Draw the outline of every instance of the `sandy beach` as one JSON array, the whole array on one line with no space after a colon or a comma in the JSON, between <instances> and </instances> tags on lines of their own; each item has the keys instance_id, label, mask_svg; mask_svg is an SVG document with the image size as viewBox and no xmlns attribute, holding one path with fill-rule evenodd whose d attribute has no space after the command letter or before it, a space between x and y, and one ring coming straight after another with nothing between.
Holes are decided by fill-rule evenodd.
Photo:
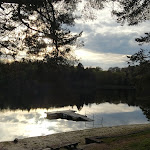
<instances>
[{"instance_id":1,"label":"sandy beach","mask_svg":"<svg viewBox=\"0 0 150 150\"><path fill-rule=\"evenodd\" d=\"M99 136L116 136L129 134L139 132L145 130L150 129L150 124L142 124L138 125L127 125L121 126L107 127L95 128L83 130L68 132L63 132L61 133L44 136L33 137L22 139L18 139L18 142L16 143L12 142L14 141L8 142L1 142L0 145L0 150L42 150L47 149L53 145L58 145L64 142L80 142L79 147L85 144L85 139L86 137Z\"/></svg>"}]
</instances>

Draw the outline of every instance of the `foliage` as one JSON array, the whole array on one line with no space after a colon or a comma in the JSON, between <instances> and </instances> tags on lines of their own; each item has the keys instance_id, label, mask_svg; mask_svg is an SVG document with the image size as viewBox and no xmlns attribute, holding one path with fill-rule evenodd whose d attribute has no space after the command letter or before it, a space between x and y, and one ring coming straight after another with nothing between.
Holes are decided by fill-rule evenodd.
<instances>
[{"instance_id":1,"label":"foliage","mask_svg":"<svg viewBox=\"0 0 150 150\"><path fill-rule=\"evenodd\" d=\"M130 66L127 68L119 68L117 67L111 68L107 71L103 71L100 67L92 68L86 68L80 63L76 66L72 66L67 63L56 63L56 60L50 57L48 62L40 61L31 61L25 60L21 62L5 63L0 63L0 108L5 109L9 107L12 109L28 109L42 107L42 108L57 107L62 107L62 100L64 106L72 105L76 105L80 110L85 103L90 103L95 102L100 103L106 100L107 102L120 103L120 91L124 92L123 93L121 101L134 106L139 105L144 112L147 117L150 118L149 103L149 97L147 102L143 97L149 96L149 90L150 80L149 75L150 73L148 69L147 69L147 73L142 73L146 71L141 70L141 66ZM136 86L137 96L143 98L139 99L136 99L135 96L128 94L128 91L131 92L135 91Z\"/></svg>"},{"instance_id":2,"label":"foliage","mask_svg":"<svg viewBox=\"0 0 150 150\"><path fill-rule=\"evenodd\" d=\"M14 87L20 91L29 90L28 87L35 85L35 89L39 86L44 84L54 86L61 87L65 86L69 88L74 87L78 87L78 86L86 89L88 87L92 89L102 88L106 87L112 89L114 86L114 89L119 88L119 89L124 87L125 86L130 86L130 82L128 81L127 83L127 78L126 74L123 70L119 72L104 71L103 72L101 68L84 68L82 64L80 63L76 66L69 66L71 65L65 63L63 64L61 63L59 64L55 62L55 59L49 59L49 62L37 61L34 62L30 61L14 62L9 64L9 63L5 64L1 63L0 66L0 84L1 84L0 88L4 89L8 88L12 89Z\"/></svg>"},{"instance_id":3,"label":"foliage","mask_svg":"<svg viewBox=\"0 0 150 150\"><path fill-rule=\"evenodd\" d=\"M56 63L54 59L49 59L49 62L39 61L27 61L8 63L5 64L0 62L0 109L4 109L8 107L12 109L28 109L42 107L42 108L57 107L62 107L62 100L64 106L72 105L70 106L76 105L80 110L85 103L100 102L104 100L104 97L107 101L113 99L112 96L113 95L116 102L116 91L122 91L130 89L130 82L127 82L126 72L118 72L102 71L102 69L98 67L96 68L84 68L80 62L77 66L71 66L68 64ZM109 91L108 98L106 98L104 93L108 90ZM121 96L125 99L127 95L125 96ZM119 98L118 102L120 102L120 96Z\"/></svg>"},{"instance_id":4,"label":"foliage","mask_svg":"<svg viewBox=\"0 0 150 150\"><path fill-rule=\"evenodd\" d=\"M141 65L145 64L149 64L150 60L150 52L147 52L146 54L146 50L142 49L141 50L131 56L126 56L130 59L129 63L136 63Z\"/></svg>"},{"instance_id":5,"label":"foliage","mask_svg":"<svg viewBox=\"0 0 150 150\"><path fill-rule=\"evenodd\" d=\"M25 55L24 58L32 59L36 58L37 59L45 59L49 57L55 57L55 58L59 57L68 58L71 50L71 46L75 44L78 37L80 37L82 33L77 34L73 35L67 27L74 25L74 21L75 17L73 14L73 12L76 7L76 1L55 1L46 0L39 3L41 4L31 3L5 4L5 3L1 5L4 11L0 11L1 15L0 17L1 23L1 30L2 36L1 34L2 39L0 43L1 47L1 55L12 56L16 61L17 55L23 51L25 51ZM8 50L4 50L5 47Z\"/></svg>"},{"instance_id":6,"label":"foliage","mask_svg":"<svg viewBox=\"0 0 150 150\"><path fill-rule=\"evenodd\" d=\"M131 56L127 56L129 59L129 66L127 70L130 76L130 80L132 80L138 92L136 92L140 95L146 96L150 87L149 84L150 86L149 78L150 80L150 51L149 49L145 50L144 49L140 49L139 51ZM120 5L121 9L113 12L117 17L118 22L122 24L123 25L126 23L128 23L128 25L137 25L142 22L147 21L150 19L150 1L148 0L141 0L137 1L131 0L130 1L118 0L118 1ZM148 32L144 34L146 35L135 39L135 41L139 43L139 45L148 44L149 44L150 40L150 33ZM134 66L131 65L136 65Z\"/></svg>"},{"instance_id":7,"label":"foliage","mask_svg":"<svg viewBox=\"0 0 150 150\"><path fill-rule=\"evenodd\" d=\"M145 43L150 43L150 33L145 33L145 36L142 36L139 38L134 39L141 45Z\"/></svg>"},{"instance_id":8,"label":"foliage","mask_svg":"<svg viewBox=\"0 0 150 150\"><path fill-rule=\"evenodd\" d=\"M24 0L21 1L17 0L2 0L0 4L1 8L0 13L0 19L1 23L0 25L1 39L0 43L1 49L0 53L2 57L6 57L9 59L20 60L19 56L24 59L32 60L36 59L41 60L47 60L47 58L52 57L59 60L61 59L72 60L77 60L73 56L72 51L73 47L78 46L82 46L84 42L77 40L82 34L82 31L78 34L74 34L69 30L68 26L73 26L76 19L80 18L80 15L75 13L77 5L82 1L80 0L74 0L70 1L66 0L32 0L34 1ZM95 0L88 0L85 5L88 3L90 8L102 8L102 2Z\"/></svg>"},{"instance_id":9,"label":"foliage","mask_svg":"<svg viewBox=\"0 0 150 150\"><path fill-rule=\"evenodd\" d=\"M142 0L136 1L132 0L126 1L122 0L118 0L119 3L121 8L119 9L121 10L114 10L113 13L114 14L117 16L117 21L123 25L127 22L129 26L130 25L138 25L138 24L148 20L150 19L150 1L148 0ZM149 63L149 57L150 59L149 53L150 55L149 49L147 53L145 53L146 50L141 49L140 51L136 53L131 56L129 56L127 57L131 60L129 61L133 63L139 62L139 64L144 63L142 62L146 63L145 62ZM136 38L135 40L141 45L145 43L149 43L150 41L150 33L148 32L147 34L146 32L144 37Z\"/></svg>"},{"instance_id":10,"label":"foliage","mask_svg":"<svg viewBox=\"0 0 150 150\"><path fill-rule=\"evenodd\" d=\"M150 7L150 1L148 0L137 0L139 1L131 0L127 1L123 0L117 0L118 3L119 1L120 8L121 6L120 10L114 11L112 12L118 17L117 19L119 23L120 21L123 25L126 21L129 25L137 25L137 24L150 19L149 13Z\"/></svg>"}]
</instances>

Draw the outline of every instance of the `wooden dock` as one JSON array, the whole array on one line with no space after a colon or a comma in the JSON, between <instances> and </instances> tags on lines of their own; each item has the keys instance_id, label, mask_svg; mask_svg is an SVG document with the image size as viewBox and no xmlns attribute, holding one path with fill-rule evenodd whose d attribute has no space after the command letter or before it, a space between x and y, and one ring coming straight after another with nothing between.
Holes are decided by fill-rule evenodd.
<instances>
[{"instance_id":1,"label":"wooden dock","mask_svg":"<svg viewBox=\"0 0 150 150\"><path fill-rule=\"evenodd\" d=\"M51 120L54 119L64 119L76 121L93 121L93 120L84 115L78 114L74 112L76 111L70 110L63 110L65 111L60 111L50 112L46 112L47 116L46 118Z\"/></svg>"}]
</instances>

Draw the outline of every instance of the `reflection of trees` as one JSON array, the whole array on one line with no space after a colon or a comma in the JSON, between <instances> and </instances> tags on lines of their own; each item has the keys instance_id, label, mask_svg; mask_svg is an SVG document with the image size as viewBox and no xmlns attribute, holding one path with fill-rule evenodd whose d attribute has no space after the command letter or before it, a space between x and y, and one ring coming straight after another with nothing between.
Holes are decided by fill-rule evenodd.
<instances>
[{"instance_id":1,"label":"reflection of trees","mask_svg":"<svg viewBox=\"0 0 150 150\"><path fill-rule=\"evenodd\" d=\"M74 25L76 19L81 16L76 16L74 13L80 0L41 0L1 0L0 9L0 43L1 47L0 52L0 56L9 55L16 59L16 56L25 51L26 53L24 57L39 57L40 59L52 61L48 58L54 57L53 58L61 61L70 57L70 53L73 45L77 44L79 45L83 43L77 43L77 39L81 36L82 32L78 34L74 34L66 27ZM80 110L85 102L86 104L94 102L100 103L106 101L116 103L120 103L120 98L116 99L116 101L112 100L112 96L110 93L105 95L104 97L100 95L96 98L97 94L94 94L88 91L87 94L83 92L82 85L86 87L94 86L97 80L99 85L109 84L106 81L108 75L114 81L119 84L124 82L124 73L120 76L118 68L110 69L111 72L116 72L117 77L116 79L106 72L102 72L103 75L96 74L96 77L92 77L93 73L101 71L100 69L87 69L88 74L85 74L82 64L79 64L77 68L77 75L72 79L76 80L76 84L81 88L76 92L66 90L61 90L66 87L65 83L60 89L53 88L46 84L48 79L50 83L54 78L61 83L63 82L58 78L59 72L55 71L63 68L57 67L51 63L51 66L46 67L40 63L36 65L32 64L30 69L25 63L22 66L14 63L14 69L12 69L12 74L9 74L9 70L5 69L10 66L4 67L4 69L8 78L5 78L2 73L0 76L0 82L3 83L3 78L7 82L14 80L15 86L10 88L15 88L18 90L14 95L12 92L11 97L5 99L2 94L0 98L4 100L0 105L2 109L9 107L13 109L26 109L42 107L44 108L53 107L60 107L66 105L77 105ZM120 4L122 10L113 12L118 17L118 21L123 24L127 21L129 25L135 25L144 21L149 20L149 14L150 4L149 0L129 1L121 0L117 0ZM148 72L149 68L148 64L149 62L149 53L145 54L143 50L130 57L131 61L140 61L143 65L146 61L148 68L144 70ZM103 7L102 3L104 0L100 1L96 0L87 0L83 11L90 11L91 8L98 9ZM150 42L150 33L146 33L145 36L135 39L141 44ZM133 100L129 101L128 94L125 94L122 101L125 102L124 98L126 99L128 104L133 105L139 104L145 108L140 100L136 102ZM24 85L32 91L27 94L22 91ZM27 72L32 72L29 82L25 81L29 78L24 78ZM56 68L53 75L47 68L51 67ZM137 72L136 77L138 81L141 77ZM23 71L19 68L23 67L30 70ZM47 91L45 89L41 90L43 86L40 84L45 84ZM4 92L7 93L8 87L5 88ZM35 92L34 99L31 95ZM39 79L43 79L43 81L39 83ZM69 77L68 82L72 84ZM34 74L38 74L40 76L34 76ZM44 75L41 73L43 68ZM49 94L48 94L50 90L49 89L53 91ZM71 72L70 76L75 74ZM65 72L63 72L64 76L65 79ZM20 71L18 74L15 72ZM35 94L39 92L41 94ZM72 95L67 93L73 93ZM134 73L133 77L135 77Z\"/></svg>"},{"instance_id":2,"label":"reflection of trees","mask_svg":"<svg viewBox=\"0 0 150 150\"><path fill-rule=\"evenodd\" d=\"M6 96L3 92L3 96L1 93L0 108L1 110L5 109L18 110L16 109L26 110L30 111L30 109L45 108L49 109L50 108L57 108L67 106L76 106L80 110L82 109L83 105L89 105L93 103L94 103L98 104L107 102L115 104L124 103L129 105L130 106L139 106L148 119L150 119L150 108L149 99L145 99L143 102L143 99L136 99L135 97L135 93L131 91L126 90L106 90L96 91L92 89L88 89L84 90L79 88L75 89L67 89L63 88L58 89L56 86L56 88L52 88L47 91L44 91L47 89L40 90L39 94L34 92L36 91L32 90L30 94L25 94L17 95L12 93L11 95L9 92L9 96L6 92Z\"/></svg>"},{"instance_id":3,"label":"reflection of trees","mask_svg":"<svg viewBox=\"0 0 150 150\"><path fill-rule=\"evenodd\" d=\"M54 107L59 108L57 107L72 106L77 106L78 109L81 110L84 104L87 105L94 103L100 104L101 103L108 102L116 104L119 104L120 102L125 103L130 103L130 105L136 105L133 103L134 99L134 93L128 91L120 90L106 90L96 91L92 89L83 89L79 87L70 89L64 88L55 87L50 89L46 91L46 89L40 90L40 92L36 92L33 90L28 93L23 94L13 94L14 90L11 94L7 95L7 93L3 93L0 104L0 109L5 109L9 108L13 110L20 109L24 110L28 109L28 110L32 109L43 108L49 108ZM31 90L32 86L30 89Z\"/></svg>"},{"instance_id":4,"label":"reflection of trees","mask_svg":"<svg viewBox=\"0 0 150 150\"><path fill-rule=\"evenodd\" d=\"M58 65L54 63L41 62L37 61L38 62L15 62L10 64L8 63L6 64L0 63L0 73L1 71L0 78L0 107L5 108L10 107L11 109L15 109L19 108L21 109L40 108L58 107L72 105L76 105L80 110L84 104L88 104L89 103L96 102L98 103L102 101L104 93L103 91L101 95L101 90L106 89L110 89L110 94L106 94L107 98L106 99L111 101L112 100L111 96L113 92L111 94L111 89L122 89L125 87L126 89L130 88L130 84L127 83L125 84L126 77L124 72L117 72L103 71L99 68L84 68L82 64L80 64L77 66L68 66L61 64ZM96 93L96 89L99 89L98 93ZM125 98L129 96L126 95Z\"/></svg>"}]
</instances>

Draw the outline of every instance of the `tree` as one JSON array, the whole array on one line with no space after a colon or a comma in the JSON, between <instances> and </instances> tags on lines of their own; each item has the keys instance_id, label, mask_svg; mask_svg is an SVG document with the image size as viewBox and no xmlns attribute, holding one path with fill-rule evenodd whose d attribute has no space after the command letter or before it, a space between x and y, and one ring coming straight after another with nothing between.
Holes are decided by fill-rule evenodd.
<instances>
[{"instance_id":1,"label":"tree","mask_svg":"<svg viewBox=\"0 0 150 150\"><path fill-rule=\"evenodd\" d=\"M74 21L75 17L73 14L73 12L76 6L76 1L72 2L68 1L57 1L43 0L42 2L36 4L34 3L28 3L30 1L24 1L27 3L10 4L3 4L0 6L4 9L3 13L1 10L0 21L1 19L1 26L0 30L2 34L1 37L5 40L1 40L0 44L1 46L1 54L10 55L15 59L16 59L18 53L25 50L27 55L31 58L32 57L38 57L42 59L44 58L46 59L50 57L58 58L60 57L64 58L69 56L69 52L71 51L71 46L76 44L77 38L81 36L82 32L73 35L67 27L67 25L71 26L74 25ZM17 36L16 32L19 32ZM8 49L4 51L4 48ZM17 2L19 1L14 1Z\"/></svg>"},{"instance_id":2,"label":"tree","mask_svg":"<svg viewBox=\"0 0 150 150\"><path fill-rule=\"evenodd\" d=\"M147 50L141 49L139 51L131 56L127 56L129 59L129 64L130 64L128 68L130 78L134 84L137 90L137 94L140 95L144 96L149 95L149 88L150 82L149 78L150 72L150 49ZM148 0L140 0L136 1L132 0L126 1L122 0L118 0L120 3L121 8L120 11L116 11L112 12L117 16L118 23L119 22L123 25L126 23L131 26L132 25L137 25L145 21L148 21L150 18L150 1ZM148 31L145 35L135 39L139 44L140 45L150 42L150 32ZM131 64L135 66L130 66Z\"/></svg>"},{"instance_id":3,"label":"tree","mask_svg":"<svg viewBox=\"0 0 150 150\"><path fill-rule=\"evenodd\" d=\"M149 16L150 5L150 1L148 0L137 0L139 1L131 0L128 1L124 0L114 0L118 2L119 2L120 7L121 7L119 11L118 10L113 11L113 12L118 18L117 17L118 22L122 23L123 25L126 21L129 25L137 25L137 24L150 19Z\"/></svg>"},{"instance_id":4,"label":"tree","mask_svg":"<svg viewBox=\"0 0 150 150\"><path fill-rule=\"evenodd\" d=\"M1 49L0 51L2 56L11 56L16 60L18 57L18 55L23 53L25 56L25 58L31 59L35 58L42 59L46 60L52 57L52 58L60 60L66 60L70 58L74 59L71 54L72 46L76 45L78 46L82 46L82 42L78 42L77 39L82 35L82 31L78 34L74 34L66 27L74 25L74 20L81 16L77 16L73 13L76 9L77 5L80 1L80 0L33 0L34 1L26 0L1 0L1 4L0 19L1 23L0 25L1 39L0 43ZM87 0L92 8L96 6L102 7L102 3L96 0Z\"/></svg>"},{"instance_id":5,"label":"tree","mask_svg":"<svg viewBox=\"0 0 150 150\"><path fill-rule=\"evenodd\" d=\"M120 4L121 8L120 11L113 11L113 12L117 17L118 22L119 22L123 25L126 21L128 24L129 25L136 25L145 21L149 20L150 18L150 1L148 0L137 0L139 1L129 0L131 1L118 0ZM129 63L137 63L141 64L145 63L149 63L150 59L150 50L145 50L141 49L142 50L138 50L140 51L136 53L131 56L126 56L130 59ZM149 43L150 41L150 32L146 33L145 32L145 36L138 38L134 39L141 45L145 43Z\"/></svg>"},{"instance_id":6,"label":"tree","mask_svg":"<svg viewBox=\"0 0 150 150\"><path fill-rule=\"evenodd\" d=\"M136 63L137 65L141 64L139 65L144 64L146 64L150 62L150 53L148 50L146 53L146 50L142 49L140 50L136 53L131 56L126 56L131 60L127 63L131 64L132 62L132 64Z\"/></svg>"},{"instance_id":7,"label":"tree","mask_svg":"<svg viewBox=\"0 0 150 150\"><path fill-rule=\"evenodd\" d=\"M139 38L134 39L141 45L145 43L150 43L150 33L145 33L145 36L142 36Z\"/></svg>"},{"instance_id":8,"label":"tree","mask_svg":"<svg viewBox=\"0 0 150 150\"><path fill-rule=\"evenodd\" d=\"M122 70L118 67L110 67L108 70L108 71L113 72L120 72Z\"/></svg>"}]
</instances>

